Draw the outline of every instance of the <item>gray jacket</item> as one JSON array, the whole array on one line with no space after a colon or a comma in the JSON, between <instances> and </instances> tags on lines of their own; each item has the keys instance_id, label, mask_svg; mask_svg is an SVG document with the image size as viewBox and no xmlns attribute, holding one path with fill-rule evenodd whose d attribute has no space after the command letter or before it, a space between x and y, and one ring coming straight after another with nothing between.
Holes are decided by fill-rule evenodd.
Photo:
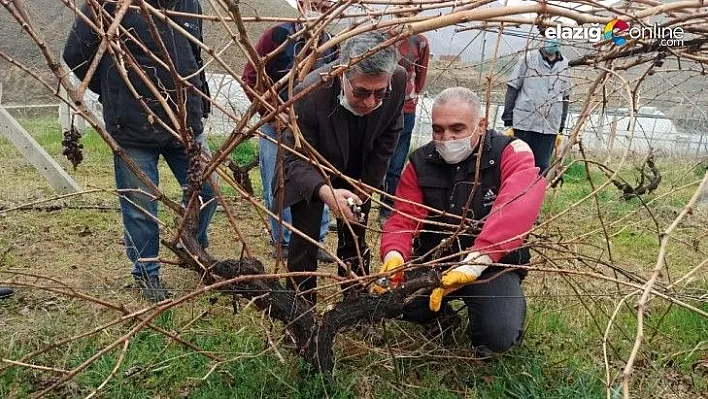
<instances>
[{"instance_id":1,"label":"gray jacket","mask_svg":"<svg viewBox=\"0 0 708 399\"><path fill-rule=\"evenodd\" d=\"M571 82L568 61L558 54L561 58L551 66L543 57L539 50L526 52L518 62L511 75L507 85L519 91L514 103L513 112L513 127L517 129L547 134L557 134L564 124L562 119L564 98L570 95ZM504 114L509 114L507 109Z\"/></svg>"}]
</instances>

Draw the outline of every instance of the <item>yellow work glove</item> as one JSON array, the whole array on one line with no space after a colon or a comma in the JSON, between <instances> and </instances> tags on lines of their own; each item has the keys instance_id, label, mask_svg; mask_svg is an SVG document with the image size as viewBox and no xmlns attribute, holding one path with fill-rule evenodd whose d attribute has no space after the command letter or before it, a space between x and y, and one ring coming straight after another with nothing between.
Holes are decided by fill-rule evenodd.
<instances>
[{"instance_id":1,"label":"yellow work glove","mask_svg":"<svg viewBox=\"0 0 708 399\"><path fill-rule=\"evenodd\" d=\"M493 263L491 258L487 255L476 252L472 252L466 256L461 265L454 268L450 269L443 273L440 287L434 289L429 298L429 307L432 312L439 312L443 298L451 292L475 281L490 264Z\"/></svg>"},{"instance_id":2,"label":"yellow work glove","mask_svg":"<svg viewBox=\"0 0 708 399\"><path fill-rule=\"evenodd\" d=\"M394 288L403 281L403 271L402 270L393 274L389 277L382 277L375 282L371 287L371 292L380 296L391 288ZM379 273L387 273L399 268L405 263L402 255L399 251L391 250L384 256L383 263L379 270Z\"/></svg>"},{"instance_id":3,"label":"yellow work glove","mask_svg":"<svg viewBox=\"0 0 708 399\"><path fill-rule=\"evenodd\" d=\"M512 126L510 126L504 130L503 135L511 137L514 137L515 134L514 129Z\"/></svg>"},{"instance_id":4,"label":"yellow work glove","mask_svg":"<svg viewBox=\"0 0 708 399\"><path fill-rule=\"evenodd\" d=\"M555 143L555 147L556 153L557 153L561 146L563 141L563 138L561 134L559 134L556 136Z\"/></svg>"}]
</instances>

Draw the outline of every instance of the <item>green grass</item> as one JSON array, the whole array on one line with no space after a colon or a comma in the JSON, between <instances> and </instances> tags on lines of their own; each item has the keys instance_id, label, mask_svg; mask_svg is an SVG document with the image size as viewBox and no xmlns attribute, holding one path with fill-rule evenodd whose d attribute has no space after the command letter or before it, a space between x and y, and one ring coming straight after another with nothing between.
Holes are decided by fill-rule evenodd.
<instances>
[{"instance_id":1,"label":"green grass","mask_svg":"<svg viewBox=\"0 0 708 399\"><path fill-rule=\"evenodd\" d=\"M235 163L240 166L246 165L250 163L255 160L258 156L258 147L253 140L248 140L236 147L232 154L232 158Z\"/></svg>"},{"instance_id":2,"label":"green grass","mask_svg":"<svg viewBox=\"0 0 708 399\"><path fill-rule=\"evenodd\" d=\"M569 281L551 273L531 273L524 283L529 307L524 342L505 355L487 362L471 361L464 330L457 333L458 342L444 347L424 343L419 327L403 322L387 322L391 346L375 347L364 340L362 328L341 333L335 346L336 366L331 378L315 374L290 350L281 345L282 325L264 323L262 315L250 308L233 312L231 298L208 293L160 315L154 323L226 361L219 365L147 328L130 339L123 364L99 396L109 398L185 397L190 398L312 397L441 398L605 398L605 370L601 345L605 327L619 300L631 290L603 281L579 277ZM129 312L146 306L129 286L128 263L123 253L120 213L87 209L65 209L57 212L23 211L0 215L0 281L13 278L2 271L11 269L53 277L83 293L124 305ZM615 275L601 263L608 262L647 278L658 254L658 229L639 199L623 201L612 184L575 208L567 209L592 192L584 163L573 163L565 175L565 186L549 193L544 207L544 219L565 212L550 225L536 230L531 238L550 247L539 250L556 261L552 264L537 258L535 265ZM653 298L646 321L645 338L635 366L632 394L637 397L696 397L708 388L708 376L697 364L706 358L708 321L700 315ZM120 312L39 289L20 289L14 298L0 302L0 359L16 359L61 339L81 334L120 316ZM83 136L85 161L75 172L61 156L61 133L53 120L22 120L29 131L84 187L113 188L112 155L95 132ZM702 178L690 162L658 160L664 179L656 192L643 197L662 230L670 224L696 188L674 189ZM0 206L8 207L56 195L7 142L0 139L0 153L5 167L0 170ZM704 260L708 245L701 238L706 229L698 212L675 230L666 254L668 268L657 281L664 287ZM75 367L135 327L134 321L127 321L34 358L30 363L64 369ZM637 324L634 296L621 308L610 334L610 357L612 388L618 387L619 375L633 345ZM51 385L60 374L12 366L0 374L0 398L25 398ZM84 397L99 386L115 367L121 349L119 345L49 397ZM234 206L237 221L258 257L269 263L267 237L252 208L242 205ZM211 228L212 253L221 258L236 258L241 254L224 215L218 213ZM708 312L708 306L696 298L708 291L704 269L674 288L681 299ZM165 279L179 296L201 286L194 273L164 265ZM108 193L63 200L67 205L116 205L116 198ZM231 154L237 164L246 164L257 155L257 143L248 140ZM177 199L181 192L165 166L160 167L162 188ZM596 167L590 166L590 177L597 188L607 179ZM633 183L633 160L621 170L622 176ZM265 339L267 329L283 357L282 361ZM589 265L576 262L573 252L598 261ZM162 211L159 217L171 227L172 214ZM378 235L371 232L367 238L376 250ZM233 189L221 185L230 200L235 196ZM210 139L213 148L224 141L219 137ZM47 280L19 279L26 282L48 284ZM326 244L333 248L335 237L330 233ZM258 190L257 169L251 177Z\"/></svg>"}]
</instances>

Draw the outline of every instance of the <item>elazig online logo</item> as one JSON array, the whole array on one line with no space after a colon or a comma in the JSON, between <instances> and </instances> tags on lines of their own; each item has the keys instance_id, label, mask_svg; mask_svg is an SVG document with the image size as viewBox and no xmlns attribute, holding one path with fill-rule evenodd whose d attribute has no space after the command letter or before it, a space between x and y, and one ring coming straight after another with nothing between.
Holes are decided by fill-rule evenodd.
<instances>
[{"instance_id":1,"label":"elazig online logo","mask_svg":"<svg viewBox=\"0 0 708 399\"><path fill-rule=\"evenodd\" d=\"M622 36L624 31L625 32L629 30L629 25L624 21L618 19L614 19L605 25L603 32L603 36L605 40L612 40L616 45L620 46L626 44L626 39Z\"/></svg>"},{"instance_id":2,"label":"elazig online logo","mask_svg":"<svg viewBox=\"0 0 708 399\"><path fill-rule=\"evenodd\" d=\"M595 24L588 26L566 26L559 24L554 26L550 26L545 29L545 37L551 39L578 40L585 40L592 43L598 43L604 40L611 40L616 46L622 46L626 44L629 39L659 40L659 46L679 46L684 44L684 31L682 27L665 27L656 23L649 25L637 25L631 26L628 22L618 19L613 19L605 25Z\"/></svg>"}]
</instances>

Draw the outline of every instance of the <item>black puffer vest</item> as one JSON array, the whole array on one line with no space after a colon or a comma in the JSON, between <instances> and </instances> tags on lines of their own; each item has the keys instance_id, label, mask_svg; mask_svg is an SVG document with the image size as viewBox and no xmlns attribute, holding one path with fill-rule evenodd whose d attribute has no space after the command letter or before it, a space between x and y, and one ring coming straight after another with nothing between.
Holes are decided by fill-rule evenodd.
<instances>
[{"instance_id":1,"label":"black puffer vest","mask_svg":"<svg viewBox=\"0 0 708 399\"><path fill-rule=\"evenodd\" d=\"M442 241L452 236L456 228L440 226L428 223L424 224L414 243L414 255L423 257L422 261L429 261L434 258L443 257L469 249L473 244L483 225L485 218L489 213L500 189L500 163L503 150L514 138L504 136L490 130L485 134L477 184L475 182L477 159L477 152L460 163L452 165L445 162L437 152L432 142L416 150L410 157L410 161L416 173L423 196L425 205L445 212L449 215L441 215L431 211L427 219L433 222L440 222L456 226L460 225L460 219L450 215L461 216L466 205L468 206L465 222L466 227L455 239L447 243L442 250L436 249ZM521 248L505 255L499 262L509 264L525 264L529 262L530 254L528 248ZM454 257L446 262L454 262L463 259ZM523 276L525 271L519 270Z\"/></svg>"}]
</instances>

